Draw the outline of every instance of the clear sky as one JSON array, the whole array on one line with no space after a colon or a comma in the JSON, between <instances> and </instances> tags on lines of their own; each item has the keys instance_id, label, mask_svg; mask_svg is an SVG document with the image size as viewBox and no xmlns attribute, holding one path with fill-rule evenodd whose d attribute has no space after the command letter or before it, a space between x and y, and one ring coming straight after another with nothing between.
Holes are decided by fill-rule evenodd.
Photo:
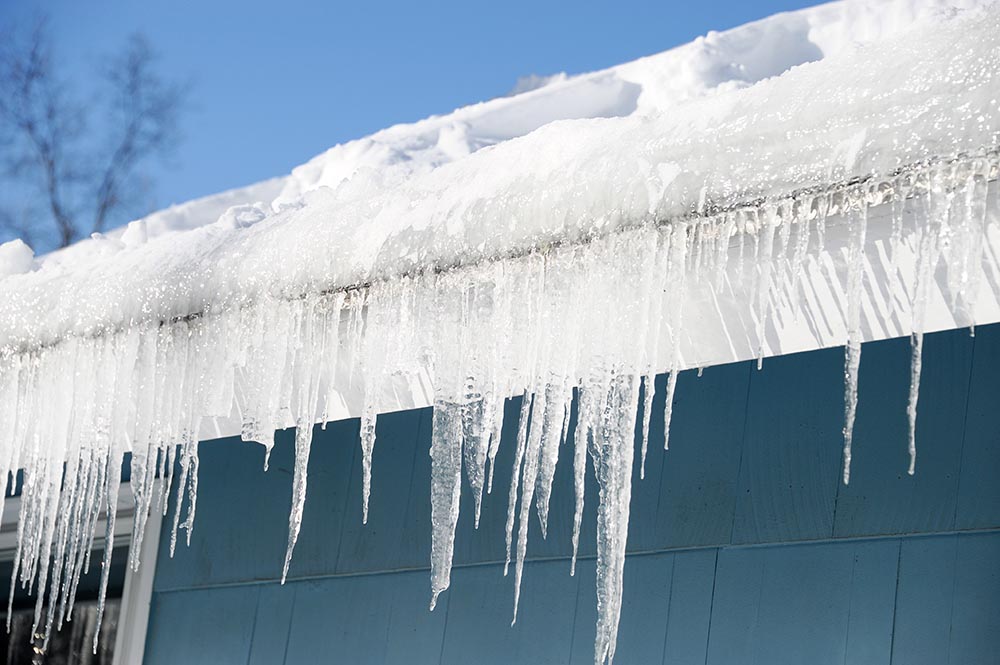
<instances>
[{"instance_id":1,"label":"clear sky","mask_svg":"<svg viewBox=\"0 0 1000 665\"><path fill-rule=\"evenodd\" d=\"M610 66L679 45L712 29L721 30L781 11L817 4L809 0L562 1L518 0L484 3L466 1L352 2L289 0L162 1L158 0L0 0L0 27L29 26L40 10L48 13L58 57L85 84L105 56L120 49L131 32L142 31L161 55L161 72L190 83L190 105L183 119L183 140L168 166L154 169L156 207L281 175L331 146L397 123L411 121L507 93L519 77L531 74L578 73Z\"/></svg>"}]
</instances>

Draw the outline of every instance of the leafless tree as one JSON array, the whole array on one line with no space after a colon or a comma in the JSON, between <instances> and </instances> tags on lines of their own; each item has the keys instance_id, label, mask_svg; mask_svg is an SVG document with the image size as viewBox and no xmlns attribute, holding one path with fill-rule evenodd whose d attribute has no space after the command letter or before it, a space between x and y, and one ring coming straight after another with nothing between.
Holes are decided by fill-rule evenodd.
<instances>
[{"instance_id":1,"label":"leafless tree","mask_svg":"<svg viewBox=\"0 0 1000 665\"><path fill-rule=\"evenodd\" d=\"M41 22L23 39L9 39L0 56L0 174L5 179L0 192L0 228L41 246L66 246L88 233L100 232L133 208L141 166L155 157L163 157L178 140L177 119L184 103L185 89L157 75L157 58L142 35L134 35L119 54L108 62L99 79L103 87L93 92L91 102L84 104L58 71L46 22Z\"/></svg>"}]
</instances>

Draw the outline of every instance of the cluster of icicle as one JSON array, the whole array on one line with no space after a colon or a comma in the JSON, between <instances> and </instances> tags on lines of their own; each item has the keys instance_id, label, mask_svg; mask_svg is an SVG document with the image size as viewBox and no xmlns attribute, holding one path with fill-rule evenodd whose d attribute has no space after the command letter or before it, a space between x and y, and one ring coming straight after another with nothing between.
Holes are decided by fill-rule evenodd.
<instances>
[{"instance_id":1,"label":"cluster of icicle","mask_svg":"<svg viewBox=\"0 0 1000 665\"><path fill-rule=\"evenodd\" d=\"M910 286L913 340L910 453L913 458L923 319L928 290L936 270L945 263L954 306L973 314L985 230L988 187L995 187L999 157L993 152L912 168L892 177L858 181L829 189L644 224L579 243L543 248L525 255L290 299L273 299L166 323L151 322L93 338L68 338L52 346L0 355L0 473L24 468L14 579L38 593L34 629L47 635L69 618L80 573L88 568L98 522L107 513L101 599L106 589L123 455L131 451L131 486L136 505L130 564L135 568L149 511L167 511L169 495L175 497L170 546L172 553L181 527L190 538L195 519L198 473L198 436L203 418L239 416L243 437L272 449L274 430L295 422L295 464L284 580L302 521L312 429L338 410L344 386L363 386L365 408L360 416L366 518L379 396L398 376L425 376L433 386L431 607L449 584L461 492L473 492L477 527L481 502L491 490L506 398L523 394L508 501L505 575L513 562L515 620L533 508L544 537L555 470L567 441L574 441L575 506L570 575L575 568L588 463L598 482L596 663L613 660L620 613L634 452L637 436L644 466L653 416L669 425L685 327L685 302L722 295L738 281L755 296L743 304L762 341L776 311L800 308L802 274L823 252L829 221L847 225L844 482L849 475L860 354L865 240L869 209L892 205L891 260L904 241L917 250L916 281ZM665 413L652 415L655 372L669 372ZM902 208L907 199L928 207L913 228L904 228Z\"/></svg>"}]
</instances>

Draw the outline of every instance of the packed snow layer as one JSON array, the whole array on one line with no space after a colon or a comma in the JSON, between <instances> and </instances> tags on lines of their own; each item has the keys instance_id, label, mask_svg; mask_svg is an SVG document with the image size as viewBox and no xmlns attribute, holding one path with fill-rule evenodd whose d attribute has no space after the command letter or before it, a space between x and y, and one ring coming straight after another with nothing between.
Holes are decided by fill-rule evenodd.
<instances>
[{"instance_id":1,"label":"packed snow layer","mask_svg":"<svg viewBox=\"0 0 1000 665\"><path fill-rule=\"evenodd\" d=\"M166 495L176 492L172 548L179 528L193 529L197 494L198 443L207 422L236 423L243 437L270 447L276 427L297 426L286 573L305 505L312 424L360 414L365 502L373 486L371 463L378 413L410 403L433 403L431 603L448 587L461 492L472 490L477 507L489 489L502 426L518 428L506 533L517 604L533 509L545 534L552 479L571 426L575 432L576 546L588 463L599 480L596 661L613 659L620 609L635 435L642 436L642 465L651 417L663 417L668 434L677 371L687 367L845 344L844 482L849 482L852 425L862 341L912 332L914 355L909 416L915 427L923 331L1000 320L1000 223L997 199L1000 134L1000 13L994 8L932 14L934 21L893 16L925 4L839 4L780 16L607 72L554 82L530 92L456 112L473 132L446 133L439 117L343 146L282 182L276 201L238 205L207 226L161 235L148 220L57 259L30 260L29 270L0 280L0 470L25 468L16 576L39 589L38 626L47 632L68 613L101 508L117 497L121 456L130 450L136 510L133 566L150 509L166 510ZM704 90L684 83L690 96L670 106L667 82L697 69L682 63L704 51L742 54L742 63L700 69ZM877 18L877 41L828 54L819 45L844 43L848 25ZM650 414L652 375L669 371L665 413ZM794 60L824 58L750 85L783 67L773 50L788 50ZM503 403L513 394L525 395L519 423L502 423ZM400 166L342 168L371 156ZM494 145L465 151L463 140L490 135ZM406 144L410 159L379 152ZM917 453L912 428L908 446L913 472ZM656 94L655 67L666 71Z\"/></svg>"},{"instance_id":2,"label":"packed snow layer","mask_svg":"<svg viewBox=\"0 0 1000 665\"><path fill-rule=\"evenodd\" d=\"M140 320L166 320L268 294L289 295L368 281L422 268L468 262L576 238L647 220L877 173L927 158L994 146L998 132L995 18L945 20L947 2L837 3L768 19L606 71L572 78L514 97L495 100L336 147L280 181L282 194L250 191L230 200L248 202L222 216L213 198L146 222L148 243L128 246L114 238L98 238L41 262L41 270L5 278L0 309L0 347L21 348L49 343L68 334L95 334ZM749 83L822 55L824 61L796 67L784 75L747 87ZM157 236L164 231L205 224L188 232ZM909 29L916 33L902 39L883 38Z\"/></svg>"}]
</instances>

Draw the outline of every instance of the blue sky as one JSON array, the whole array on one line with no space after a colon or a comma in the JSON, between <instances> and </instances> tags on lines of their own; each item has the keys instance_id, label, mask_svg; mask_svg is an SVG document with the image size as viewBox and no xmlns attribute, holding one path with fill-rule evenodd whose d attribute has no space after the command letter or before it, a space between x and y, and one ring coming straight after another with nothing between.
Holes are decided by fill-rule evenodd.
<instances>
[{"instance_id":1,"label":"blue sky","mask_svg":"<svg viewBox=\"0 0 1000 665\"><path fill-rule=\"evenodd\" d=\"M84 86L104 57L122 47L129 33L143 31L161 55L161 72L190 84L190 104L183 121L183 140L167 165L150 169L156 180L152 204L158 207L282 174L334 144L363 136L391 124L412 121L506 93L523 75L586 72L665 50L713 29L724 29L778 12L817 3L804 0L641 2L632 0L559 2L510 0L506 2L322 2L192 1L60 0L3 0L0 4L0 27L27 26L40 9L48 13L58 56Z\"/></svg>"}]
</instances>

